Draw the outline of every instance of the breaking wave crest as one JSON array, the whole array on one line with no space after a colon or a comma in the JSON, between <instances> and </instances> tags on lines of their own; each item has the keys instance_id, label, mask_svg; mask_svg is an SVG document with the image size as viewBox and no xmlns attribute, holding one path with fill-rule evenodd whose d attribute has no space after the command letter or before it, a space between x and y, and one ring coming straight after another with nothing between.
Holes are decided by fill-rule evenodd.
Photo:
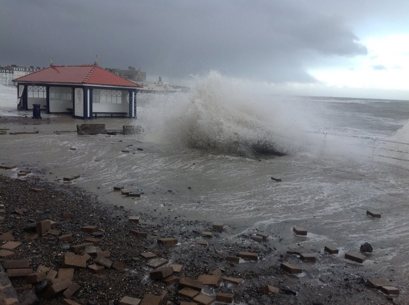
<instances>
[{"instance_id":1,"label":"breaking wave crest","mask_svg":"<svg viewBox=\"0 0 409 305\"><path fill-rule=\"evenodd\" d=\"M145 95L140 98L140 122L145 130L145 136L151 140L169 144L202 150L207 152L247 156L270 155L284 155L297 148L305 138L305 122L306 112L299 109L300 105L294 102L287 102L282 98L274 97L270 89L266 89L267 85L258 85L240 80L227 78L216 72L211 72L205 77L197 80L189 92L164 95Z\"/></svg>"}]
</instances>

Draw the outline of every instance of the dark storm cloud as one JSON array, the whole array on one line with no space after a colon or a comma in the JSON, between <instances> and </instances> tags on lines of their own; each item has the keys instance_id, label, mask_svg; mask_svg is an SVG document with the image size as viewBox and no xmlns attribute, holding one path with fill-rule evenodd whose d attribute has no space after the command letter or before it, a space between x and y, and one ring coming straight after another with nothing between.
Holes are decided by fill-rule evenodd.
<instances>
[{"instance_id":1,"label":"dark storm cloud","mask_svg":"<svg viewBox=\"0 0 409 305\"><path fill-rule=\"evenodd\" d=\"M55 63L71 64L93 62L97 53L101 65L125 67L131 65L142 68L151 74L159 74L176 77L181 77L214 69L230 75L250 77L275 81L313 81L305 71L310 61L323 56L353 56L366 53L365 47L360 44L358 38L351 30L345 20L335 14L323 12L310 4L315 1L270 1L264 0L196 1L180 0L164 1L143 0L139 1L123 0L112 1L92 0L70 0L66 1L46 0L0 0L0 64L12 63L46 65L52 56Z\"/></svg>"}]
</instances>

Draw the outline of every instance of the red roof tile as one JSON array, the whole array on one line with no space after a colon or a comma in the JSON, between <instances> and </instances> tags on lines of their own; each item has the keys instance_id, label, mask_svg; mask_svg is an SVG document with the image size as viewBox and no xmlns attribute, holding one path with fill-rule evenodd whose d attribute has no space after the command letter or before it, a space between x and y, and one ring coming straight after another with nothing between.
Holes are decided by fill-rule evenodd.
<instances>
[{"instance_id":1,"label":"red roof tile","mask_svg":"<svg viewBox=\"0 0 409 305\"><path fill-rule=\"evenodd\" d=\"M58 66L52 65L49 67L15 79L16 82L41 83L75 84L88 85L94 85L128 87L139 87L135 83L119 76L96 65L65 66Z\"/></svg>"}]
</instances>

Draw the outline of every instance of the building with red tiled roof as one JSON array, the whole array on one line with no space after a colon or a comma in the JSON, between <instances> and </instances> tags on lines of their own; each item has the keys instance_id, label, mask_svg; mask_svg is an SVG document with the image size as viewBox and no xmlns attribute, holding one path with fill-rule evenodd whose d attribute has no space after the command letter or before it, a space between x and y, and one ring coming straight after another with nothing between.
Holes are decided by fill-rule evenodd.
<instances>
[{"instance_id":1,"label":"building with red tiled roof","mask_svg":"<svg viewBox=\"0 0 409 305\"><path fill-rule=\"evenodd\" d=\"M49 113L70 113L75 117L86 119L101 116L113 116L136 117L136 96L137 90L140 86L129 80L123 78L95 64L93 65L61 66L53 65L27 75L18 78L13 81L17 84L17 90L19 102L19 109L24 110L28 110L32 109L34 104L39 104L41 109Z\"/></svg>"}]
</instances>

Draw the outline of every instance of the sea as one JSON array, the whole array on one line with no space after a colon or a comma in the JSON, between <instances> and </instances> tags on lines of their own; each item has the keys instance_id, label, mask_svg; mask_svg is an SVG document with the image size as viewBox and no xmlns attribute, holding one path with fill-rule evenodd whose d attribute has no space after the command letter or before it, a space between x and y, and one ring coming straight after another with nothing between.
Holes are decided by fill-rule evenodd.
<instances>
[{"instance_id":1,"label":"sea","mask_svg":"<svg viewBox=\"0 0 409 305\"><path fill-rule=\"evenodd\" d=\"M175 216L226 224L231 236L258 231L280 237L283 248L294 244L293 226L299 226L308 230L308 237L300 242L304 247L318 251L328 244L336 246L341 250L340 257L347 251L357 251L364 242L370 242L375 250L363 265L374 272L402 284L409 276L409 101L276 95L263 86L257 88L243 81L233 80L216 73L212 73L197 81L189 92L166 94L142 94L138 96L138 120L99 119L94 122L103 123L112 128L122 124L136 124L144 131L136 136L78 136L72 132L80 121L65 117L47 123L30 126L11 122L0 125L17 131L33 129L39 130L39 135L1 136L0 162L17 164L36 169L48 180L62 183L62 176L81 175L74 184L95 194L103 203L121 205L134 210L153 213L158 216ZM127 198L111 190L116 184L144 194L139 198ZM376 219L367 216L367 210L379 212L383 217ZM0 97L4 99L11 94L0 87ZM55 130L66 131L55 135Z\"/></svg>"}]
</instances>

